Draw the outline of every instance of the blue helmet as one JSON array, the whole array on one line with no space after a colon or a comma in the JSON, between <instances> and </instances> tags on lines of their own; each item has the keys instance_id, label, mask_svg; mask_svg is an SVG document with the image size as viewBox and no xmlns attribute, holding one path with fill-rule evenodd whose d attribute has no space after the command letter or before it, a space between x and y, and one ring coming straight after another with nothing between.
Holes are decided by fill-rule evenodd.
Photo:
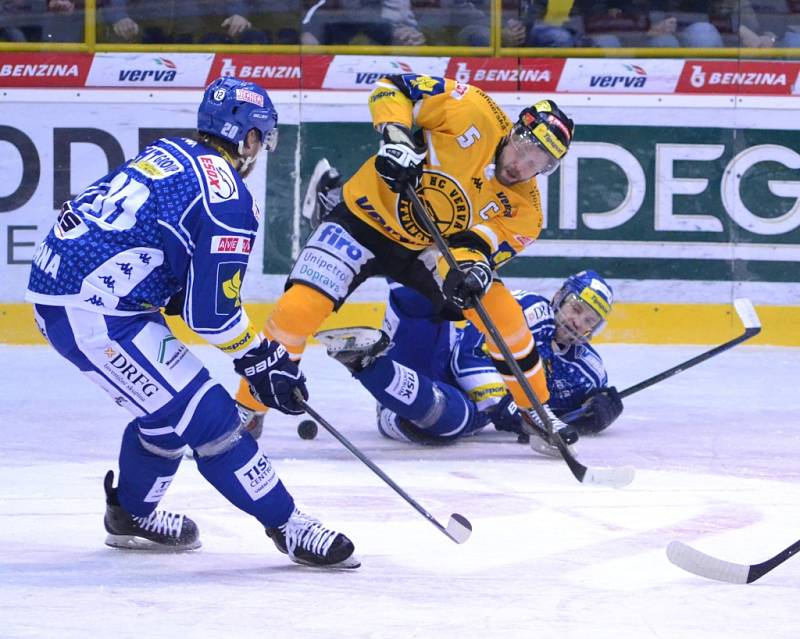
<instances>
[{"instance_id":1,"label":"blue helmet","mask_svg":"<svg viewBox=\"0 0 800 639\"><path fill-rule=\"evenodd\" d=\"M251 128L259 131L263 147L272 152L277 144L277 113L265 89L253 83L243 81L233 77L221 77L211 83L206 89L198 110L197 131L205 132L238 145L242 144Z\"/></svg>"},{"instance_id":2,"label":"blue helmet","mask_svg":"<svg viewBox=\"0 0 800 639\"><path fill-rule=\"evenodd\" d=\"M611 286L594 270L585 270L568 277L553 299L553 303L557 328L561 327L565 332L573 334L574 341L586 341L605 327L607 319L612 309L613 301L613 292ZM581 333L577 334L570 328L575 325L566 321L561 307L567 299L571 299L590 308L596 315L596 323L590 328L581 325Z\"/></svg>"}]
</instances>

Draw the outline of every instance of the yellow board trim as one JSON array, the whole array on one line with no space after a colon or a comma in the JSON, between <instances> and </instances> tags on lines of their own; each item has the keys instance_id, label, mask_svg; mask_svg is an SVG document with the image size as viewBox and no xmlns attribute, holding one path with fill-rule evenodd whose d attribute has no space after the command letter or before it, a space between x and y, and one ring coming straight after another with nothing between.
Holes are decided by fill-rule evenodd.
<instances>
[{"instance_id":1,"label":"yellow board trim","mask_svg":"<svg viewBox=\"0 0 800 639\"><path fill-rule=\"evenodd\" d=\"M682 304L616 303L605 330L592 341L596 343L691 344L713 345L721 343L741 333L743 328L732 306L723 304ZM752 344L800 347L800 306L758 306L756 309L762 324L762 332L747 343ZM36 328L31 305L22 303L12 304L0 304L0 344L44 344L43 339ZM381 326L385 304L377 303L348 303L326 321L322 328L343 327L357 325ZM254 326L261 327L274 306L272 303L244 304ZM190 331L180 319L170 317L168 321L177 337L188 344L201 344L205 341Z\"/></svg>"}]
</instances>

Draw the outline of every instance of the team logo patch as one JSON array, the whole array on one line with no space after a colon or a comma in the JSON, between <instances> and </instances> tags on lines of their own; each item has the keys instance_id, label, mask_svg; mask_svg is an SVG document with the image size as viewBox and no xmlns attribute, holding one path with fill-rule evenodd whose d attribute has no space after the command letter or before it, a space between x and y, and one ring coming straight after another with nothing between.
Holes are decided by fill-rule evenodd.
<instances>
[{"instance_id":1,"label":"team logo patch","mask_svg":"<svg viewBox=\"0 0 800 639\"><path fill-rule=\"evenodd\" d=\"M423 175L420 186L417 191L421 201L425 204L440 232L447 236L469 228L472 217L471 203L462 187L452 178L442 173L426 171ZM398 200L397 217L404 230L417 241L421 243L429 243L431 238L416 215L410 201L401 196Z\"/></svg>"},{"instance_id":2,"label":"team logo patch","mask_svg":"<svg viewBox=\"0 0 800 639\"><path fill-rule=\"evenodd\" d=\"M209 196L210 203L215 203L238 199L238 186L229 166L225 160L218 156L208 155L204 155L198 157L202 173L208 186Z\"/></svg>"},{"instance_id":3,"label":"team logo patch","mask_svg":"<svg viewBox=\"0 0 800 639\"><path fill-rule=\"evenodd\" d=\"M242 282L242 271L245 265L236 262L219 263L217 272L216 301L216 314L226 316L232 315L241 305L240 295Z\"/></svg>"},{"instance_id":4,"label":"team logo patch","mask_svg":"<svg viewBox=\"0 0 800 639\"><path fill-rule=\"evenodd\" d=\"M249 255L252 249L252 243L250 238L242 236L213 236L211 240L211 253L215 254L224 253Z\"/></svg>"},{"instance_id":5,"label":"team logo patch","mask_svg":"<svg viewBox=\"0 0 800 639\"><path fill-rule=\"evenodd\" d=\"M444 91L444 82L442 78L423 75L406 77L406 84L409 90L410 96L412 100L417 100L426 95L430 96L439 94Z\"/></svg>"}]
</instances>

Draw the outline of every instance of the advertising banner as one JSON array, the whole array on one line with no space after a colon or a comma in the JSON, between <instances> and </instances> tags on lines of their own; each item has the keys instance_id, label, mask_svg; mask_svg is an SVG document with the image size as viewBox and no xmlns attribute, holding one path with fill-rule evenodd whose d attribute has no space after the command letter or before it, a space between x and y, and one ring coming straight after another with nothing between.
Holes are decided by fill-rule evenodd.
<instances>
[{"instance_id":1,"label":"advertising banner","mask_svg":"<svg viewBox=\"0 0 800 639\"><path fill-rule=\"evenodd\" d=\"M578 122L575 140L560 169L540 184L546 224L539 239L501 270L504 277L559 278L582 268L595 267L622 284L621 292L628 301L677 297L685 301L726 302L734 292L746 292L756 302L795 304L800 286L797 265L800 254L800 139L794 109L763 100L757 108L717 108L714 97L685 99L667 107L655 97L605 99L602 104L556 95L560 105ZM21 301L34 246L52 225L61 204L154 138L164 134L189 133L194 128L198 91L162 92L166 100L150 99L151 92L114 91L73 97L55 106L46 99L5 101L0 134L0 170L6 178L0 186L0 301ZM269 155L268 175L263 161L248 181L265 214L263 231L253 249L247 286L266 298L279 289L310 229L298 209L315 164L324 156L347 177L375 152L379 140L369 122L366 91L331 93L335 101L326 102L324 90L309 96L306 104L295 91L275 91L272 96L281 117L278 152ZM512 118L516 118L521 104L538 94L496 94L496 99Z\"/></svg>"}]
</instances>

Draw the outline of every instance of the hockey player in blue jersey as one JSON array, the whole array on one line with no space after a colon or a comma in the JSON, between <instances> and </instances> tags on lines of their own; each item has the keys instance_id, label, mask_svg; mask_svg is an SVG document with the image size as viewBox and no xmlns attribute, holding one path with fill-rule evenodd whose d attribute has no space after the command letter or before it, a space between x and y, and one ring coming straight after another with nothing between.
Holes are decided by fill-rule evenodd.
<instances>
[{"instance_id":1,"label":"hockey player in blue jersey","mask_svg":"<svg viewBox=\"0 0 800 639\"><path fill-rule=\"evenodd\" d=\"M175 476L186 445L193 450L199 472L232 504L255 517L280 551L299 564L353 569L359 565L351 540L298 510L261 446L242 426L234 400L190 351L171 332L159 310L170 304L196 333L232 357L235 370L247 380L262 403L292 415L303 412L294 392L299 391L307 398L305 379L280 344L264 339L253 326L241 304L240 291L261 215L243 179L251 172L261 149L273 150L277 142L277 113L264 88L234 78L220 78L207 87L198 110L196 138L162 138L64 204L53 228L35 252L26 299L34 303L36 322L52 346L135 417L124 431L119 458L119 484L114 488L112 470L105 476L107 545L129 549L186 550L200 546L198 526L186 516L155 509Z\"/></svg>"},{"instance_id":2,"label":"hockey player in blue jersey","mask_svg":"<svg viewBox=\"0 0 800 639\"><path fill-rule=\"evenodd\" d=\"M444 444L475 433L491 423L499 430L522 434L521 416L485 350L483 336L471 323L460 329L451 323L437 321L431 303L412 289L393 284L382 331L361 327L323 331L316 335L327 347L330 355L345 365L378 402L378 428L384 436L403 441L426 444ZM588 342L603 326L611 310L613 294L609 285L595 271L583 271L568 278L551 301L530 291L515 293L545 365L550 396L549 407L557 417L586 404L586 412L567 426L556 418L555 423L567 443L577 440L577 434L596 434L607 428L622 412L622 403L615 388L610 387L601 358ZM531 443L538 452L551 453L533 437Z\"/></svg>"}]
</instances>

